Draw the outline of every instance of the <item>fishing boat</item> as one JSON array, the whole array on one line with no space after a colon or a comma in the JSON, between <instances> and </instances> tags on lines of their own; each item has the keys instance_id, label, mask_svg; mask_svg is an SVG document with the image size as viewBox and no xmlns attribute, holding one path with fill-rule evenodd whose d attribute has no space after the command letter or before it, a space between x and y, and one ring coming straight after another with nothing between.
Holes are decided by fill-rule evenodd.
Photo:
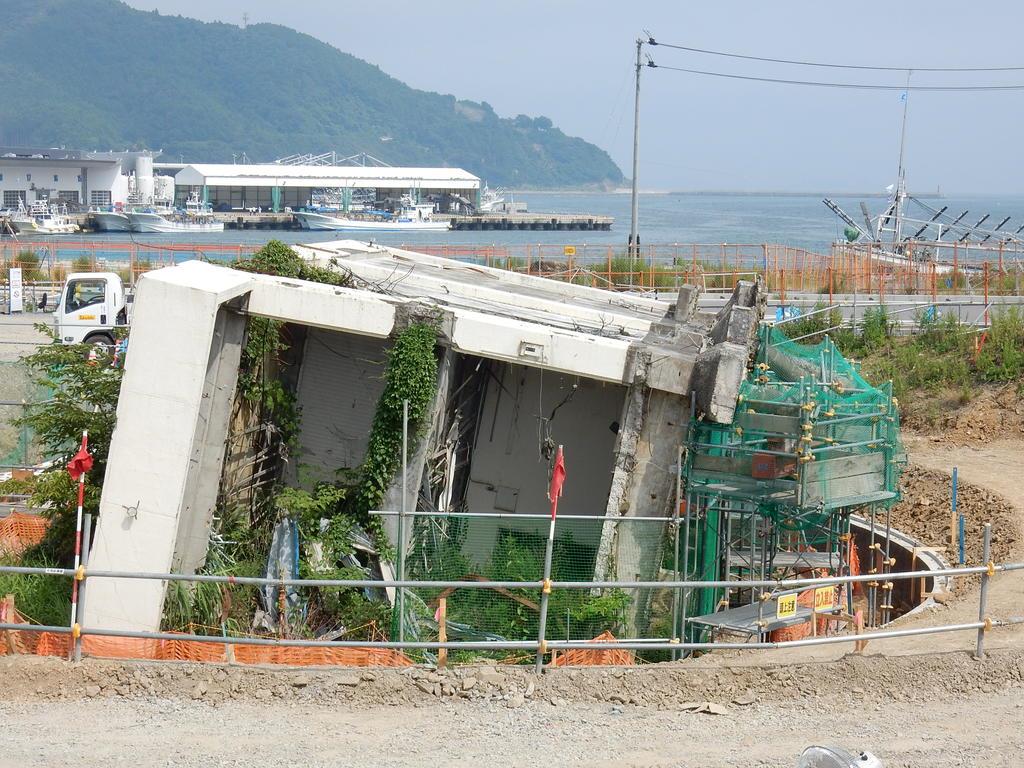
<instances>
[{"instance_id":1,"label":"fishing boat","mask_svg":"<svg viewBox=\"0 0 1024 768\"><path fill-rule=\"evenodd\" d=\"M189 232L196 233L219 232L224 230L224 223L215 219L208 205L203 204L195 194L187 199L185 211L168 211L152 208L139 209L128 213L131 230L138 233L182 233Z\"/></svg>"},{"instance_id":2,"label":"fishing boat","mask_svg":"<svg viewBox=\"0 0 1024 768\"><path fill-rule=\"evenodd\" d=\"M131 231L131 223L127 214L123 210L119 210L115 208L107 209L93 209L89 211L95 227L98 231L111 232L127 232Z\"/></svg>"},{"instance_id":3,"label":"fishing boat","mask_svg":"<svg viewBox=\"0 0 1024 768\"><path fill-rule=\"evenodd\" d=\"M36 201L26 210L23 204L19 204L18 212L10 218L10 224L18 234L39 234L43 235L64 234L71 234L76 232L80 229L67 215L66 207L62 206L50 205L46 199L41 199Z\"/></svg>"},{"instance_id":4,"label":"fishing boat","mask_svg":"<svg viewBox=\"0 0 1024 768\"><path fill-rule=\"evenodd\" d=\"M898 168L895 182L886 187L887 201L882 213L872 216L865 202L859 203L863 221L858 221L829 198L822 201L845 225L842 241L835 243L846 252L892 265L907 265L917 262L931 262L938 273L953 271L959 256L973 250L976 255L990 250L1001 258L1004 250L1012 250L1015 254L1024 248L1024 225L1014 228L1008 225L1012 216L1006 216L993 226L989 222L992 217L987 212L975 220L968 209L954 216L948 205L935 206L908 192L904 159L908 100L904 97ZM981 265L962 265L961 270L979 270Z\"/></svg>"},{"instance_id":5,"label":"fishing boat","mask_svg":"<svg viewBox=\"0 0 1024 768\"><path fill-rule=\"evenodd\" d=\"M377 215L345 216L337 216L311 211L294 211L293 215L302 229L326 231L362 231L383 232L406 231L443 231L451 229L448 221L433 221L433 204L423 204L404 207L396 214L380 211Z\"/></svg>"}]
</instances>

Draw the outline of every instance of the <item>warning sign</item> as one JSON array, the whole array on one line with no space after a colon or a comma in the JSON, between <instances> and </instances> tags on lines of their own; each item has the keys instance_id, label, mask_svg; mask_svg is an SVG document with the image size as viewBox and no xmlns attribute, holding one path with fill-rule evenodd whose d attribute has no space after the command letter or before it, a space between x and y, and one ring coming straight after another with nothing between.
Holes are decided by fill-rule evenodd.
<instances>
[{"instance_id":1,"label":"warning sign","mask_svg":"<svg viewBox=\"0 0 1024 768\"><path fill-rule=\"evenodd\" d=\"M777 619L783 619L790 618L796 615L797 603L797 594L779 596L777 603Z\"/></svg>"},{"instance_id":2,"label":"warning sign","mask_svg":"<svg viewBox=\"0 0 1024 768\"><path fill-rule=\"evenodd\" d=\"M566 245L563 249L563 255L568 257L569 256L576 256L576 246Z\"/></svg>"},{"instance_id":3,"label":"warning sign","mask_svg":"<svg viewBox=\"0 0 1024 768\"><path fill-rule=\"evenodd\" d=\"M814 608L815 612L830 611L834 608L835 602L835 585L820 587L815 589L814 598Z\"/></svg>"}]
</instances>

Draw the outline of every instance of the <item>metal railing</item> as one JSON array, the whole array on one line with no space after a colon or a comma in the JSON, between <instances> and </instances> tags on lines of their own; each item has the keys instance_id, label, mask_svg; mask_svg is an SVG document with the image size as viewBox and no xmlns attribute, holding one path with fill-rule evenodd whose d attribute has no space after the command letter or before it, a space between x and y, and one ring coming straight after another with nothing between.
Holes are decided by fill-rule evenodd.
<instances>
[{"instance_id":1,"label":"metal railing","mask_svg":"<svg viewBox=\"0 0 1024 768\"><path fill-rule=\"evenodd\" d=\"M990 560L991 524L984 525L982 565L887 573L883 578L889 582L913 579L980 575L978 621L923 627L885 630L793 640L730 643L690 642L678 637L632 638L597 642L590 640L553 640L545 637L542 623L536 638L517 640L452 641L388 640L328 640L223 636L161 632L114 630L71 623L67 626L44 626L9 622L0 623L0 631L39 632L72 635L75 656L80 658L82 638L90 636L189 641L229 646L238 645L409 650L515 650L536 652L540 656L552 651L581 649L598 650L636 650L703 651L726 648L733 650L757 650L804 647L966 631L976 631L976 657L983 658L985 636L992 628L1024 623L1024 617L994 619L987 615L987 599L990 582L996 575L1024 569L1024 562L998 564ZM607 580L564 581L526 580L493 581L489 580L299 579L103 570L9 566L0 566L0 573L46 576L78 580L85 587L89 579L132 579L236 585L291 587L385 588L408 589L429 587L448 590L517 589L543 591L646 588L681 589L760 587L770 597L786 591L879 581L879 574L783 579L729 580Z\"/></svg>"}]
</instances>

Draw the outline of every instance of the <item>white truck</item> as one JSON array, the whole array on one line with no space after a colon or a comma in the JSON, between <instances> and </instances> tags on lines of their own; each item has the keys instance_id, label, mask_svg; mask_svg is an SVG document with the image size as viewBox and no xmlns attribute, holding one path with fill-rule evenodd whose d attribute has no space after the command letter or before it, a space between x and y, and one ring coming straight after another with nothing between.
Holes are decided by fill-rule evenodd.
<instances>
[{"instance_id":1,"label":"white truck","mask_svg":"<svg viewBox=\"0 0 1024 768\"><path fill-rule=\"evenodd\" d=\"M115 329L127 326L130 322L133 297L127 293L119 274L108 272L93 272L89 273L72 273L67 277L54 311L54 328L62 344L82 343L112 345L115 337Z\"/></svg>"}]
</instances>

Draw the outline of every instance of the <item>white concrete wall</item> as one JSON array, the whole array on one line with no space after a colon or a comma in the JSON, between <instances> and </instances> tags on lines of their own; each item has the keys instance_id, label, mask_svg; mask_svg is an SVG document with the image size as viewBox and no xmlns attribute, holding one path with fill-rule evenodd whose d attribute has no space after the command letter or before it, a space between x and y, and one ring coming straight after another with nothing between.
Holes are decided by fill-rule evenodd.
<instances>
[{"instance_id":1,"label":"white concrete wall","mask_svg":"<svg viewBox=\"0 0 1024 768\"><path fill-rule=\"evenodd\" d=\"M25 199L30 202L41 197L51 197L56 202L57 192L65 190L81 191L81 183L77 178L82 172L81 168L30 164L25 166L13 165L0 165L0 172L3 176L0 186L0 207L2 207L2 192L8 190L19 190L26 193ZM28 191L34 186L35 192ZM53 181L56 174L58 181Z\"/></svg>"},{"instance_id":2,"label":"white concrete wall","mask_svg":"<svg viewBox=\"0 0 1024 768\"><path fill-rule=\"evenodd\" d=\"M303 484L310 484L318 480L334 480L336 470L343 468L355 469L363 461L378 400L385 384L383 377L386 363L386 340L347 333L310 329L306 340L298 383L297 404L301 412L301 428L299 436L298 475Z\"/></svg>"},{"instance_id":3,"label":"white concrete wall","mask_svg":"<svg viewBox=\"0 0 1024 768\"><path fill-rule=\"evenodd\" d=\"M549 513L547 464L539 452L538 415L547 418L578 381L579 387L573 398L559 409L550 425L552 440L564 446L567 477L558 509L560 515L586 515L603 516L610 486L615 436L609 426L620 419L626 387L518 366L508 366L503 379L504 391L492 380L487 390L471 464L466 500L468 512L509 512L496 507L499 489L516 490L515 513ZM491 553L498 527L484 520L491 529L491 537L470 536L466 552L479 562ZM568 520L562 528L574 528L576 541L597 547L601 524L570 525ZM501 520L501 526L547 534L547 522L542 520L525 521Z\"/></svg>"},{"instance_id":4,"label":"white concrete wall","mask_svg":"<svg viewBox=\"0 0 1024 768\"><path fill-rule=\"evenodd\" d=\"M171 572L180 521L187 502L186 485L194 460L193 451L200 428L199 422L218 308L226 301L248 292L253 282L252 275L190 261L174 269L146 274L138 283L132 331L109 456L90 566L92 570ZM97 628L158 630L161 618L165 583L157 580L90 579L82 625Z\"/></svg>"}]
</instances>

